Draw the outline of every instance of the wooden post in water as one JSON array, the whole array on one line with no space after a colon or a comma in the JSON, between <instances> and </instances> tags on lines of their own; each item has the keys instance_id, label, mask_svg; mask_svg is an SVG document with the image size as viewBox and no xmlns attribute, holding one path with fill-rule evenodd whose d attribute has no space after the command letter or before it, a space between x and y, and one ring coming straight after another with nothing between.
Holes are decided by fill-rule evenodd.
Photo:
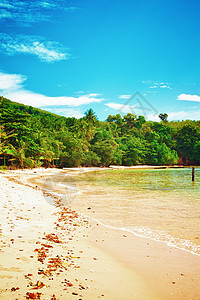
<instances>
[{"instance_id":1,"label":"wooden post in water","mask_svg":"<svg viewBox=\"0 0 200 300\"><path fill-rule=\"evenodd\" d=\"M192 180L194 183L195 179L195 169L196 168L192 167Z\"/></svg>"}]
</instances>

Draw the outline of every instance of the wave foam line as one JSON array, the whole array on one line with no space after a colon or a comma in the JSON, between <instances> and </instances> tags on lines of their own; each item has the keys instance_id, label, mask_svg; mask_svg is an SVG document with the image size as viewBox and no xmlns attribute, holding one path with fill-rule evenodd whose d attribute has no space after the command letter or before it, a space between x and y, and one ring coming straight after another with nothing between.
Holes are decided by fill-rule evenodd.
<instances>
[{"instance_id":1,"label":"wave foam line","mask_svg":"<svg viewBox=\"0 0 200 300\"><path fill-rule=\"evenodd\" d=\"M200 253L195 252L200 250L200 246L197 246L193 245L191 241L175 238L168 234L162 231L153 230L147 227L139 226L129 228L123 227L120 228L109 225L103 223L97 219L87 216L90 219L94 221L107 228L112 229L119 230L131 233L138 237L150 239L155 241L165 243L166 245L170 247L174 247L181 250L189 252L194 255L200 256Z\"/></svg>"}]
</instances>

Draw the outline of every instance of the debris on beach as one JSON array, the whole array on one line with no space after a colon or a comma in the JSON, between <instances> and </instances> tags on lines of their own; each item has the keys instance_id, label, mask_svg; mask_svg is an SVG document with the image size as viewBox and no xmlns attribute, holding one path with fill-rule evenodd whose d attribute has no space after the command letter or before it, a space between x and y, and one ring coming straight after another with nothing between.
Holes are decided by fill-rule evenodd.
<instances>
[{"instance_id":1,"label":"debris on beach","mask_svg":"<svg viewBox=\"0 0 200 300\"><path fill-rule=\"evenodd\" d=\"M44 263L44 261L47 256L48 249L46 249L43 247L39 248L41 249L37 248L33 251L38 253L38 255L37 260L41 262L42 263Z\"/></svg>"},{"instance_id":2,"label":"debris on beach","mask_svg":"<svg viewBox=\"0 0 200 300\"><path fill-rule=\"evenodd\" d=\"M72 295L78 295L78 293L74 292L72 292Z\"/></svg>"},{"instance_id":3,"label":"debris on beach","mask_svg":"<svg viewBox=\"0 0 200 300\"><path fill-rule=\"evenodd\" d=\"M19 290L19 287L14 288L16 287L12 287L11 290L12 292L15 291Z\"/></svg>"},{"instance_id":4,"label":"debris on beach","mask_svg":"<svg viewBox=\"0 0 200 300\"><path fill-rule=\"evenodd\" d=\"M29 247L28 254L26 246L22 248L20 243L25 243L26 241L25 237L19 234L15 235L10 233L10 238L7 240L2 240L2 244L5 247L13 247L20 253L16 259L27 261L31 259L31 262L36 263L36 270L25 268L26 270L25 274L22 274L22 287L18 284L21 281L17 280L16 286L11 286L9 290L11 292L16 292L16 298L20 296L23 292L25 299L44 299L41 297L47 297L52 300L56 300L60 295L61 290L64 292L69 293L69 289L72 289L72 295L79 295L77 290L83 291L88 289L77 278L73 278L73 275L68 278L68 272L72 269L76 270L80 269L80 265L76 262L81 258L79 254L84 252L80 249L77 254L72 248L70 250L71 241L76 237L75 232L78 228L83 226L87 228L88 224L88 220L81 216L75 211L68 207L63 206L61 202L61 198L43 190L38 188L37 193L39 193L38 198L42 195L53 198L55 210L52 214L52 227L46 230L46 229L33 241L28 242L32 248ZM23 209L19 206L14 206L9 210L14 212L14 217L11 219L9 212L6 217L8 226L13 229L16 226L15 221L16 219L17 224L23 223L27 224L32 221L33 213L32 209L34 209L34 214L37 213L38 219L42 219L42 213L34 202L34 207L30 209L30 204L27 208L25 201L20 205L23 205ZM58 290L58 295L52 293L52 286L50 283L53 279L59 287ZM22 185L28 188L34 188L30 185L21 183L17 178L7 178L14 183ZM34 290L42 290L42 292L34 292ZM2 230L0 228L0 232L3 239ZM24 193L23 187L21 192ZM24 195L19 198L23 199ZM96 260L95 256L92 260ZM7 204L5 209L8 209ZM24 288L24 282L26 287Z\"/></svg>"},{"instance_id":5,"label":"debris on beach","mask_svg":"<svg viewBox=\"0 0 200 300\"><path fill-rule=\"evenodd\" d=\"M60 240L56 234L52 233L51 234L47 234L44 238L45 239L52 242L58 243L62 243L62 241Z\"/></svg>"},{"instance_id":6,"label":"debris on beach","mask_svg":"<svg viewBox=\"0 0 200 300\"><path fill-rule=\"evenodd\" d=\"M37 293L39 292L35 293L27 292L26 295L26 299L41 299L41 297L42 293Z\"/></svg>"},{"instance_id":7,"label":"debris on beach","mask_svg":"<svg viewBox=\"0 0 200 300\"><path fill-rule=\"evenodd\" d=\"M43 282L42 282L38 280L36 283L37 284L32 284L32 289L40 289L46 286L45 285Z\"/></svg>"}]
</instances>

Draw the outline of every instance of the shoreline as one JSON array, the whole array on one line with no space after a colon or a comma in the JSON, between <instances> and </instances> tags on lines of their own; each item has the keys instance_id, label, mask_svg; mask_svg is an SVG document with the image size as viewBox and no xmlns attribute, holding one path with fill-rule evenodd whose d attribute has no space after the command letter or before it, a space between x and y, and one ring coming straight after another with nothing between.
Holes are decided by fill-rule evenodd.
<instances>
[{"instance_id":1,"label":"shoreline","mask_svg":"<svg viewBox=\"0 0 200 300\"><path fill-rule=\"evenodd\" d=\"M97 221L93 220L89 220L88 228L82 228L76 235L76 249L85 248L85 254L82 258L82 265L85 265L85 271L84 276L92 278L90 289L83 298L87 295L86 299L97 299L102 297L104 299L148 299L153 300L162 299L166 300L171 299L198 299L200 296L200 288L198 285L200 278L199 272L200 258L192 254L176 248L167 246L165 244L142 237L137 237L130 233L124 233L114 229L106 229ZM28 172L30 176L48 175L48 169L45 172L37 171ZM21 173L11 171L10 176L12 178L14 174ZM51 170L50 174L56 170ZM97 255L97 260L93 260ZM11 298L1 298L5 300ZM73 298L70 295L69 299ZM88 268L88 261L90 267Z\"/></svg>"},{"instance_id":2,"label":"shoreline","mask_svg":"<svg viewBox=\"0 0 200 300\"><path fill-rule=\"evenodd\" d=\"M156 239L154 237L146 236L136 233L133 231L128 230L125 228L119 228L112 226L104 224L100 221L99 220L83 214L84 217L88 218L92 223L96 223L101 226L110 230L120 231L124 235L128 234L133 235L137 238L140 238L152 241L152 242L161 243L168 247L177 249L178 250L183 251L190 254L200 257L200 253L197 253L192 250L181 247L174 244L170 244L168 241Z\"/></svg>"},{"instance_id":3,"label":"shoreline","mask_svg":"<svg viewBox=\"0 0 200 300\"><path fill-rule=\"evenodd\" d=\"M26 183L20 183L20 177L9 174L10 180L1 174L0 179L2 189L0 194L1 202L1 212L5 217L1 219L0 226L0 276L1 280L0 287L0 299L10 300L11 298L18 299L47 299L51 300L62 299L114 299L118 300L127 299L159 299L144 280L137 273L123 265L110 254L91 243L88 238L91 234L90 226L87 220L79 215L73 210L65 208L59 204L59 199L55 199L58 205L57 207L52 206L46 201L45 197L52 197L51 193L41 191L39 188L33 187Z\"/></svg>"},{"instance_id":4,"label":"shoreline","mask_svg":"<svg viewBox=\"0 0 200 300\"><path fill-rule=\"evenodd\" d=\"M176 300L188 299L193 300L199 299L200 295L200 289L199 285L200 277L199 271L200 261L200 257L184 250L169 246L164 243L141 237L135 236L129 232L125 233L117 229L110 229L105 230L96 220L92 222L94 228L93 235L91 238L91 242L96 244L102 249L112 255L118 260L122 262L125 266L133 270L143 278L151 287L153 291L157 291L158 298L165 300L171 299Z\"/></svg>"},{"instance_id":5,"label":"shoreline","mask_svg":"<svg viewBox=\"0 0 200 300\"><path fill-rule=\"evenodd\" d=\"M72 172L74 173L78 171L83 172L99 171L104 170L108 170L129 169L177 169L182 168L180 169L186 168L190 168L194 167L196 168L200 168L200 165L149 165L134 165L130 166L118 165L111 165L108 167L67 167L59 168L55 167L47 168L41 167L29 169L28 168L20 169L13 169L0 170L0 174L5 174L3 175L10 174L15 174L28 173L30 174L39 172L40 174L42 171L42 174L47 173L51 174L53 170L54 171L58 171L59 172L60 170Z\"/></svg>"}]
</instances>

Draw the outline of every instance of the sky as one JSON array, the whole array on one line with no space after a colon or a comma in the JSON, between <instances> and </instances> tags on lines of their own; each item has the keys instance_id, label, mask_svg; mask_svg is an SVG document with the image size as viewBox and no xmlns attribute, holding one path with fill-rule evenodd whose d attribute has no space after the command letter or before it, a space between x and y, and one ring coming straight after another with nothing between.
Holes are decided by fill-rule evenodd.
<instances>
[{"instance_id":1,"label":"sky","mask_svg":"<svg viewBox=\"0 0 200 300\"><path fill-rule=\"evenodd\" d=\"M200 2L195 0L166 0L60 0L0 0L0 94L10 100L46 110L63 116L81 118L90 107L94 110L99 120L105 120L109 115L133 113L137 115L145 115L147 120L159 120L158 113L167 113L169 120L200 120L200 20L199 16Z\"/></svg>"}]
</instances>

